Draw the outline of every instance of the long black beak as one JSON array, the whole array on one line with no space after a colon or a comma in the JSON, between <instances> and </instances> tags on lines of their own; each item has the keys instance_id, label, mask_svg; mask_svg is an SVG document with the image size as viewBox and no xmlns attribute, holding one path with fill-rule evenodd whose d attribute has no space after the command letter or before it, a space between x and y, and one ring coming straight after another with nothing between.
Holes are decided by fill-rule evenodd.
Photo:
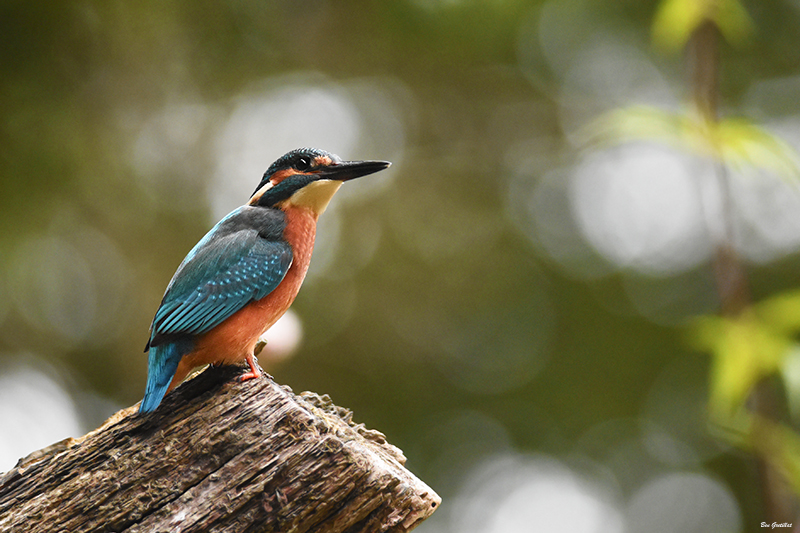
<instances>
[{"instance_id":1,"label":"long black beak","mask_svg":"<svg viewBox=\"0 0 800 533\"><path fill-rule=\"evenodd\" d=\"M347 181L371 174L385 169L392 164L386 161L370 161L346 161L329 165L320 170L318 179L328 179L342 181Z\"/></svg>"}]
</instances>

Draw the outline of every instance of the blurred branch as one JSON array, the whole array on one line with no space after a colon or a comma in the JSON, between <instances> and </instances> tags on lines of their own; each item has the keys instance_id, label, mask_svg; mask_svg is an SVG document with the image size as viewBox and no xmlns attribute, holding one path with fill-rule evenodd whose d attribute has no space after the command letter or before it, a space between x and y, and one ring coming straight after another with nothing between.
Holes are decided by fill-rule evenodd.
<instances>
[{"instance_id":1,"label":"blurred branch","mask_svg":"<svg viewBox=\"0 0 800 533\"><path fill-rule=\"evenodd\" d=\"M352 423L351 413L312 393L295 394L266 377L241 384L234 380L240 369L225 367L207 370L175 390L155 413L140 416L133 407L118 412L103 426L81 438L68 440L23 459L18 466L0 478L0 532L72 531L310 531L339 532L408 531L432 514L440 502L439 496L402 466L405 460L400 450L387 443L383 435Z\"/></svg>"},{"instance_id":2,"label":"blurred branch","mask_svg":"<svg viewBox=\"0 0 800 533\"><path fill-rule=\"evenodd\" d=\"M713 267L723 317L727 317L733 323L746 323L752 321L741 319L751 305L750 289L744 266L735 248L735 209L726 162L723 158L714 158L713 162L721 200L724 229L716 248ZM719 120L718 104L719 84L719 39L721 26L717 18L708 17L702 20L694 30L687 46L687 59L689 63L693 102L699 114L709 125L709 130L716 131ZM761 453L755 453L764 510L768 522L793 522L795 518L795 500L784 478L775 468L775 458ZM756 416L755 420L778 421L780 411L778 394L771 381L762 377L758 370L764 366L764 360L750 366L753 370L748 377L755 383L749 391L750 406ZM727 350L718 353L715 362L714 378L719 382L721 365L731 367L731 354L750 352L746 357L752 361L764 353L776 351L764 348L761 343L745 342L744 347L734 342ZM760 441L769 437L762 423L751 424L750 440ZM749 342L755 339L763 341L770 336L746 334ZM712 135L711 142L719 143L720 136ZM715 153L723 153L719 147L715 147ZM771 352L768 362L775 358ZM770 346L776 343L766 343Z\"/></svg>"},{"instance_id":3,"label":"blurred branch","mask_svg":"<svg viewBox=\"0 0 800 533\"><path fill-rule=\"evenodd\" d=\"M714 158L713 162L720 195L724 231L716 247L714 262L714 272L723 315L730 316L737 316L750 304L750 293L746 274L735 248L735 212L728 173L725 161L719 158ZM703 122L709 125L708 130L715 130L719 121L718 108L719 61L717 26L710 20L705 20L697 28L688 45L688 54L693 102ZM709 141L715 144L720 143L716 135ZM719 147L715 147L714 153L720 153Z\"/></svg>"}]
</instances>

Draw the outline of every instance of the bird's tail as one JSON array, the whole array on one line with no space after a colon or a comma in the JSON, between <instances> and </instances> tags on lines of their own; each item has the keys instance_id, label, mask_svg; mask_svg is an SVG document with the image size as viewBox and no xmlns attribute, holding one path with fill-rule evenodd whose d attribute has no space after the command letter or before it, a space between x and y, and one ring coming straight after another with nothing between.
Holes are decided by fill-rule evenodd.
<instances>
[{"instance_id":1,"label":"bird's tail","mask_svg":"<svg viewBox=\"0 0 800 533\"><path fill-rule=\"evenodd\" d=\"M149 349L148 370L147 382L144 397L140 404L139 413L153 412L161 402L174 376L182 356L189 352L190 348L183 343L177 342L168 342Z\"/></svg>"}]
</instances>

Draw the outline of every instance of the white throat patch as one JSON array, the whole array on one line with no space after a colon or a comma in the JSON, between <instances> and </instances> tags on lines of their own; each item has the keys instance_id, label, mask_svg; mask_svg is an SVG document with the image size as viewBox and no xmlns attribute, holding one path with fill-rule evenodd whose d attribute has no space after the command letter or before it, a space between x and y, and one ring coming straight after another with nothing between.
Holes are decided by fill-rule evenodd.
<instances>
[{"instance_id":1,"label":"white throat patch","mask_svg":"<svg viewBox=\"0 0 800 533\"><path fill-rule=\"evenodd\" d=\"M313 182L307 185L296 192L287 200L293 206L310 208L318 216L324 212L330 201L343 182L336 180L321 179Z\"/></svg>"}]
</instances>

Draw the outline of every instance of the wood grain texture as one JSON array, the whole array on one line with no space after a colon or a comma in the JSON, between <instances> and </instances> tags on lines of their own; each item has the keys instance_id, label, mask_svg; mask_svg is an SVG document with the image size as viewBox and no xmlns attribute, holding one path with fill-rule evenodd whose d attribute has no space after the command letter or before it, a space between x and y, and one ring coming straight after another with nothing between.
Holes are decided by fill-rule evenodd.
<instances>
[{"instance_id":1,"label":"wood grain texture","mask_svg":"<svg viewBox=\"0 0 800 533\"><path fill-rule=\"evenodd\" d=\"M351 413L312 393L293 394L290 389L277 385L269 376L240 383L236 379L241 367L209 368L168 395L155 413L136 415L136 406L120 411L99 428L79 439L69 439L24 458L16 468L0 476L0 532L332 532L407 532L433 513L441 501L435 492L403 467L406 458L379 433L352 423Z\"/></svg>"}]
</instances>

